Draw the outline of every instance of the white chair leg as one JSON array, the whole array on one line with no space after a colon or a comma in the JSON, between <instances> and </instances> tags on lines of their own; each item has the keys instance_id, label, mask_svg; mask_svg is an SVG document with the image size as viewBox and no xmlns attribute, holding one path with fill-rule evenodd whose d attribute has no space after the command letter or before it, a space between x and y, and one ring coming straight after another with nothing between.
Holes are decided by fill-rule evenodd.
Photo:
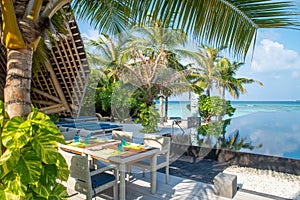
<instances>
[{"instance_id":1,"label":"white chair leg","mask_svg":"<svg viewBox=\"0 0 300 200\"><path fill-rule=\"evenodd\" d=\"M119 199L118 194L118 182L116 181L113 187L113 192L114 198L113 196L114 200L118 200Z\"/></svg>"},{"instance_id":2,"label":"white chair leg","mask_svg":"<svg viewBox=\"0 0 300 200\"><path fill-rule=\"evenodd\" d=\"M127 169L126 178L127 181L130 181L131 169L131 165L127 165Z\"/></svg>"},{"instance_id":3,"label":"white chair leg","mask_svg":"<svg viewBox=\"0 0 300 200\"><path fill-rule=\"evenodd\" d=\"M166 166L165 170L166 180L166 184L168 184L169 180L169 166Z\"/></svg>"}]
</instances>

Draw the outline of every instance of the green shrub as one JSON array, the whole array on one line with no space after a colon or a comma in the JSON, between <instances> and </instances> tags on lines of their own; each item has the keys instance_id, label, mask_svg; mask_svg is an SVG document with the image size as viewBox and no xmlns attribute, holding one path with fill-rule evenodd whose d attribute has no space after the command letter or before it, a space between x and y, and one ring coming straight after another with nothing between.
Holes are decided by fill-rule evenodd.
<instances>
[{"instance_id":1,"label":"green shrub","mask_svg":"<svg viewBox=\"0 0 300 200\"><path fill-rule=\"evenodd\" d=\"M212 97L204 95L202 95L201 97L200 95L199 106L200 117L205 119L205 122L210 122L212 117L215 117L219 120L217 121L221 121L223 116L227 115L232 117L235 111L235 108L232 107L230 101L224 100L217 96L212 96Z\"/></svg>"},{"instance_id":2,"label":"green shrub","mask_svg":"<svg viewBox=\"0 0 300 200\"><path fill-rule=\"evenodd\" d=\"M66 162L57 149L57 142L64 143L64 139L63 136L57 127L50 119L50 118L33 107L33 110L25 119L18 116L13 117L7 120L7 115L4 109L4 105L2 101L0 101L0 127L1 133L0 137L2 146L0 161L0 199L37 199L41 200L46 199L66 199L68 194L67 195L66 188L61 184L57 183L57 179L64 181L68 179L69 171Z\"/></svg>"},{"instance_id":3,"label":"green shrub","mask_svg":"<svg viewBox=\"0 0 300 200\"><path fill-rule=\"evenodd\" d=\"M159 115L154 106L147 106L146 103L142 103L140 109L140 117L142 121L143 130L142 128L141 132L147 133L151 133L159 131L157 129L158 125L157 125L159 117Z\"/></svg>"}]
</instances>

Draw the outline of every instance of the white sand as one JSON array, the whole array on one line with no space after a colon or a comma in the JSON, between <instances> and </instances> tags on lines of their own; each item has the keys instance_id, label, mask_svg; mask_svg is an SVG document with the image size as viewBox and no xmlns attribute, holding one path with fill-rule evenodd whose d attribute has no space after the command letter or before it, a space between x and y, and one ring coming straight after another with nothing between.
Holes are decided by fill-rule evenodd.
<instances>
[{"instance_id":1,"label":"white sand","mask_svg":"<svg viewBox=\"0 0 300 200\"><path fill-rule=\"evenodd\" d=\"M237 183L240 188L254 191L267 194L274 195L280 197L291 199L295 199L300 200L300 176L285 173L281 173L270 170L260 170L252 168L234 166L230 166L224 170L224 173L233 174L237 175Z\"/></svg>"}]
</instances>

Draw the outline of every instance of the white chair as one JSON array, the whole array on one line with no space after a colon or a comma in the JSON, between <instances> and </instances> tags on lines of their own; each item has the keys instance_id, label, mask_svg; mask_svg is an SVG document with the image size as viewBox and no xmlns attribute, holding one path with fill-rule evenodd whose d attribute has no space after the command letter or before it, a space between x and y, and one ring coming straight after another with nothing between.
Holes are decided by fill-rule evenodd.
<instances>
[{"instance_id":1,"label":"white chair","mask_svg":"<svg viewBox=\"0 0 300 200\"><path fill-rule=\"evenodd\" d=\"M168 184L169 178L169 165L170 147L170 143L171 141L169 137L157 136L155 135L145 134L144 143L144 145L149 146L155 147L160 149L160 153L157 156L157 164L156 169L160 169L164 167L165 167L166 181L167 185ZM143 169L143 176L145 176L145 171L146 169L150 170L150 159L148 158L134 163L131 165L139 167Z\"/></svg>"},{"instance_id":2,"label":"white chair","mask_svg":"<svg viewBox=\"0 0 300 200\"><path fill-rule=\"evenodd\" d=\"M64 183L66 187L72 190L86 195L86 199L89 200L98 193L110 187L113 187L113 191L114 199L118 199L118 192L117 171L116 167L112 165L99 169L91 170L90 167L88 156L84 156L78 155L63 151L64 150L59 150L65 159L68 165L70 171L70 175L66 183ZM114 175L110 173L105 173L109 170L114 170Z\"/></svg>"},{"instance_id":3,"label":"white chair","mask_svg":"<svg viewBox=\"0 0 300 200\"><path fill-rule=\"evenodd\" d=\"M128 132L122 131L113 130L112 133L112 138L117 140L121 140L121 139L125 138L127 142L132 142L133 134L132 132Z\"/></svg>"},{"instance_id":4,"label":"white chair","mask_svg":"<svg viewBox=\"0 0 300 200\"><path fill-rule=\"evenodd\" d=\"M69 140L73 140L76 134L78 134L79 130L80 129L72 128L68 128L67 131L63 132L62 133L64 137L64 138L66 141Z\"/></svg>"}]
</instances>

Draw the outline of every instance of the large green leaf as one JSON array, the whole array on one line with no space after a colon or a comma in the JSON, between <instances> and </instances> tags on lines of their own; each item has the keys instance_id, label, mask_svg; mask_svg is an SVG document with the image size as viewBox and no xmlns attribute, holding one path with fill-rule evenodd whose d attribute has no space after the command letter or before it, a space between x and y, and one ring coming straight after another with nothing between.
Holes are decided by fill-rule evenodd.
<instances>
[{"instance_id":1,"label":"large green leaf","mask_svg":"<svg viewBox=\"0 0 300 200\"><path fill-rule=\"evenodd\" d=\"M4 125L1 137L4 144L7 148L3 155L0 156L0 199L13 200L21 199L26 200L64 199L67 195L66 188L56 183L56 179L66 180L69 174L68 167L65 161L57 150L57 141L65 142L62 135L54 123L44 114L37 111L37 108L32 111L25 122L23 118L16 116L11 119ZM6 119L5 113L1 115L1 100L0 102L0 123Z\"/></svg>"},{"instance_id":2,"label":"large green leaf","mask_svg":"<svg viewBox=\"0 0 300 200\"><path fill-rule=\"evenodd\" d=\"M23 184L28 185L29 183L32 184L37 184L41 176L42 164L40 159L30 145L28 145L22 149L20 159L17 165L16 171L17 169L17 171L20 175L22 179Z\"/></svg>"},{"instance_id":3,"label":"large green leaf","mask_svg":"<svg viewBox=\"0 0 300 200\"><path fill-rule=\"evenodd\" d=\"M38 185L32 187L33 191L38 195L36 196L42 197L46 199L48 199L48 195L49 196L51 191L51 187L50 185L48 186L49 185L44 185L39 182Z\"/></svg>"},{"instance_id":4,"label":"large green leaf","mask_svg":"<svg viewBox=\"0 0 300 200\"><path fill-rule=\"evenodd\" d=\"M42 197L46 199L59 199L66 198L68 194L67 195L66 189L65 187L57 183L56 179L57 175L57 169L55 165L44 165L44 167L42 171L41 180L42 181L38 183L40 184L31 187L33 190L37 195L37 196Z\"/></svg>"},{"instance_id":5,"label":"large green leaf","mask_svg":"<svg viewBox=\"0 0 300 200\"><path fill-rule=\"evenodd\" d=\"M68 166L63 156L59 153L58 152L56 165L57 167L57 178L63 181L67 181L68 177L69 177L69 173L70 173L68 169Z\"/></svg>"},{"instance_id":6,"label":"large green leaf","mask_svg":"<svg viewBox=\"0 0 300 200\"><path fill-rule=\"evenodd\" d=\"M6 189L3 191L5 191L6 199L10 199L12 200L16 199L20 199L20 197L24 197L25 195L26 189L27 189L25 185L23 184L20 176L14 176L12 180L8 182Z\"/></svg>"},{"instance_id":7,"label":"large green leaf","mask_svg":"<svg viewBox=\"0 0 300 200\"><path fill-rule=\"evenodd\" d=\"M1 171L0 179L4 178L2 177L4 176L12 170L14 170L17 164L20 157L20 150L18 149L11 149L13 150L7 149L4 154L0 157L0 173Z\"/></svg>"},{"instance_id":8,"label":"large green leaf","mask_svg":"<svg viewBox=\"0 0 300 200\"><path fill-rule=\"evenodd\" d=\"M52 186L56 184L57 170L57 168L55 164L43 164L43 168L41 178L40 180L43 185L45 185Z\"/></svg>"},{"instance_id":9,"label":"large green leaf","mask_svg":"<svg viewBox=\"0 0 300 200\"><path fill-rule=\"evenodd\" d=\"M56 200L67 199L69 195L68 194L66 191L66 189L63 185L59 184L56 184L56 185L52 191L52 193L50 195L48 199L51 200Z\"/></svg>"},{"instance_id":10,"label":"large green leaf","mask_svg":"<svg viewBox=\"0 0 300 200\"><path fill-rule=\"evenodd\" d=\"M5 125L3 129L2 136L2 141L4 146L9 149L17 148L21 148L26 145L29 140L31 129L31 125L28 121L24 122L24 119L18 116L16 116L10 119Z\"/></svg>"},{"instance_id":11,"label":"large green leaf","mask_svg":"<svg viewBox=\"0 0 300 200\"><path fill-rule=\"evenodd\" d=\"M1 187L0 192L0 199L4 199L2 200L6 199L5 193L3 189Z\"/></svg>"},{"instance_id":12,"label":"large green leaf","mask_svg":"<svg viewBox=\"0 0 300 200\"><path fill-rule=\"evenodd\" d=\"M49 137L53 137L53 140L58 141L56 142L64 143L64 138L62 134L59 130L58 128L51 120L48 116L40 112L37 113L33 112L28 115L27 119L31 121L33 125L38 127L43 132L50 135L49 136Z\"/></svg>"},{"instance_id":13,"label":"large green leaf","mask_svg":"<svg viewBox=\"0 0 300 200\"><path fill-rule=\"evenodd\" d=\"M49 164L55 164L56 162L57 144L55 140L51 139L51 135L48 134L39 130L36 135L32 138L31 142L34 150L38 156L44 163Z\"/></svg>"}]
</instances>

